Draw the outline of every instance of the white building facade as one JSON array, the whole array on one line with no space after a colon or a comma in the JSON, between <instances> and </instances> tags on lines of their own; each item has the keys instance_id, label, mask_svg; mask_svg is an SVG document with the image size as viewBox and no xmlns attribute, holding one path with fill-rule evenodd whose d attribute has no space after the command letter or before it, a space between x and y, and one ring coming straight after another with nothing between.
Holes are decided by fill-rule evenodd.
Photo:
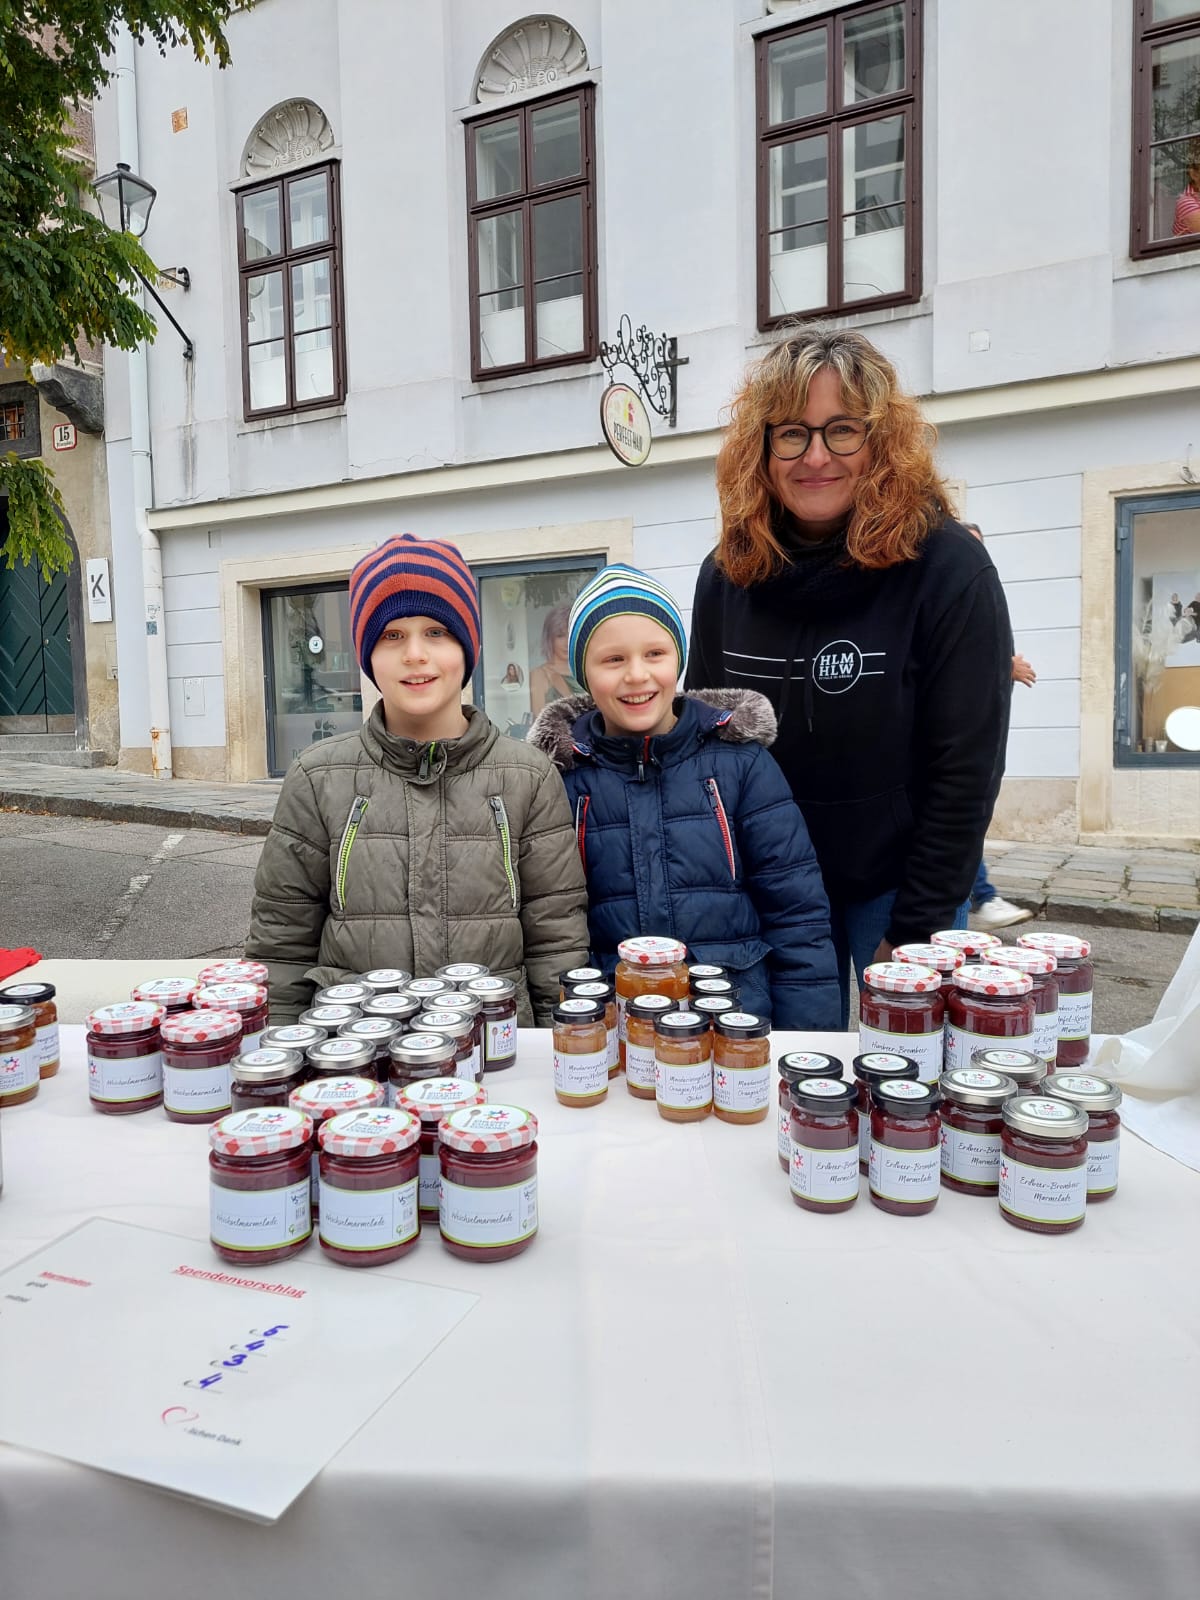
<instances>
[{"instance_id":1,"label":"white building facade","mask_svg":"<svg viewBox=\"0 0 1200 1600\"><path fill-rule=\"evenodd\" d=\"M1200 705L1200 232L1188 232L1188 162L1200 163L1200 0L869 0L581 0L553 16L507 15L496 0L262 0L228 27L234 65L223 73L139 49L133 93L141 174L159 189L146 246L162 267L188 266L191 290L162 290L197 347L190 363L165 323L148 357L154 532L160 545L174 775L247 780L281 773L303 745L355 725L369 701L349 639L345 579L361 553L400 530L456 541L481 579L485 647L472 692L501 727L519 734L544 695L563 689L554 615L598 564L627 558L659 576L689 613L696 571L715 538L714 464L722 406L787 317L821 314L862 329L890 356L940 429L939 460L965 515L980 524L1007 591L1017 647L1039 671L1036 689L1017 688L997 832L1025 838L1200 836L1200 765L1185 708ZM149 770L151 739L142 564L135 527L125 359L109 356L106 403L123 765ZM649 462L624 468L600 439L601 341L615 338L621 317L679 340L677 426L658 418ZM125 159L114 95L96 108L98 167Z\"/></svg>"}]
</instances>

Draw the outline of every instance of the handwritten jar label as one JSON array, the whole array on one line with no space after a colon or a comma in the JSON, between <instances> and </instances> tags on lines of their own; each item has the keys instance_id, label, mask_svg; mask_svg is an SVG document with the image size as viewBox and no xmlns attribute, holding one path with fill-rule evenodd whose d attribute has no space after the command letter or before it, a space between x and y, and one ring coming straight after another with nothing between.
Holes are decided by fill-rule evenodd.
<instances>
[{"instance_id":1,"label":"handwritten jar label","mask_svg":"<svg viewBox=\"0 0 1200 1600\"><path fill-rule=\"evenodd\" d=\"M968 1068L971 1064L971 1056L977 1050L997 1048L1001 1043L996 1037L978 1034L953 1026L946 1026L944 1069L948 1071L957 1068ZM1021 1050L1033 1052L1035 1048L1035 1033L1004 1038L1002 1047L1009 1050Z\"/></svg>"},{"instance_id":2,"label":"handwritten jar label","mask_svg":"<svg viewBox=\"0 0 1200 1600\"><path fill-rule=\"evenodd\" d=\"M538 1225L537 1180L535 1176L518 1184L496 1188L478 1188L442 1180L439 1224L442 1235L453 1243L494 1248L527 1240L536 1232Z\"/></svg>"},{"instance_id":3,"label":"handwritten jar label","mask_svg":"<svg viewBox=\"0 0 1200 1600\"><path fill-rule=\"evenodd\" d=\"M857 1145L835 1150L817 1149L792 1142L790 1148L790 1186L793 1193L818 1204L843 1202L858 1196L860 1177Z\"/></svg>"},{"instance_id":4,"label":"handwritten jar label","mask_svg":"<svg viewBox=\"0 0 1200 1600\"><path fill-rule=\"evenodd\" d=\"M598 1094L607 1087L609 1062L607 1046L604 1050L570 1055L556 1051L554 1055L554 1085L556 1092L570 1098L580 1098Z\"/></svg>"},{"instance_id":5,"label":"handwritten jar label","mask_svg":"<svg viewBox=\"0 0 1200 1600\"><path fill-rule=\"evenodd\" d=\"M937 1082L943 1069L944 1029L939 1027L936 1032L912 1034L898 1034L859 1024L859 1055L873 1052L902 1055L917 1063L919 1082Z\"/></svg>"},{"instance_id":6,"label":"handwritten jar label","mask_svg":"<svg viewBox=\"0 0 1200 1600\"><path fill-rule=\"evenodd\" d=\"M1091 1034L1093 993L1089 991L1072 994L1060 992L1058 1010L1058 1039L1077 1041L1089 1039Z\"/></svg>"},{"instance_id":7,"label":"handwritten jar label","mask_svg":"<svg viewBox=\"0 0 1200 1600\"><path fill-rule=\"evenodd\" d=\"M210 1234L214 1244L241 1251L275 1249L311 1235L310 1186L306 1179L278 1189L249 1191L228 1189L214 1183L210 1187Z\"/></svg>"},{"instance_id":8,"label":"handwritten jar label","mask_svg":"<svg viewBox=\"0 0 1200 1600\"><path fill-rule=\"evenodd\" d=\"M440 1191L441 1185L439 1156L436 1152L432 1154L423 1153L419 1156L418 1189L418 1203L420 1211L437 1213L440 1205Z\"/></svg>"},{"instance_id":9,"label":"handwritten jar label","mask_svg":"<svg viewBox=\"0 0 1200 1600\"><path fill-rule=\"evenodd\" d=\"M1082 1162L1075 1168L1053 1169L1029 1165L1005 1156L999 1166L999 1203L1001 1208L1022 1219L1060 1225L1077 1222L1085 1215L1088 1176L1086 1164Z\"/></svg>"},{"instance_id":10,"label":"handwritten jar label","mask_svg":"<svg viewBox=\"0 0 1200 1600\"><path fill-rule=\"evenodd\" d=\"M713 1077L711 1060L706 1060L698 1064L680 1066L657 1061L656 1096L658 1103L672 1109L692 1110L711 1104L713 1097Z\"/></svg>"},{"instance_id":11,"label":"handwritten jar label","mask_svg":"<svg viewBox=\"0 0 1200 1600\"><path fill-rule=\"evenodd\" d=\"M59 1026L56 1021L36 1028L34 1049L34 1055L40 1075L41 1069L58 1061L60 1056Z\"/></svg>"},{"instance_id":12,"label":"handwritten jar label","mask_svg":"<svg viewBox=\"0 0 1200 1600\"><path fill-rule=\"evenodd\" d=\"M115 1103L151 1098L161 1092L163 1081L163 1069L161 1052L156 1051L149 1054L125 1060L106 1060L89 1054L88 1062L89 1078L89 1095L93 1100Z\"/></svg>"},{"instance_id":13,"label":"handwritten jar label","mask_svg":"<svg viewBox=\"0 0 1200 1600\"><path fill-rule=\"evenodd\" d=\"M760 1111L769 1105L771 1082L771 1066L767 1064L759 1068L732 1068L716 1066L713 1070L713 1098L715 1106L730 1112L745 1112Z\"/></svg>"},{"instance_id":14,"label":"handwritten jar label","mask_svg":"<svg viewBox=\"0 0 1200 1600\"><path fill-rule=\"evenodd\" d=\"M937 1198L940 1188L940 1153L937 1145L927 1149L907 1150L885 1145L872 1138L870 1145L869 1164L869 1188L881 1198L902 1204L919 1204Z\"/></svg>"},{"instance_id":15,"label":"handwritten jar label","mask_svg":"<svg viewBox=\"0 0 1200 1600\"><path fill-rule=\"evenodd\" d=\"M1059 1011L1057 1007L1053 1012L1035 1015L1032 1050L1045 1060L1052 1063L1056 1059L1059 1034Z\"/></svg>"},{"instance_id":16,"label":"handwritten jar label","mask_svg":"<svg viewBox=\"0 0 1200 1600\"><path fill-rule=\"evenodd\" d=\"M942 1173L962 1183L994 1187L997 1182L1001 1148L1001 1134L986 1134L961 1130L948 1124L942 1124L940 1165Z\"/></svg>"},{"instance_id":17,"label":"handwritten jar label","mask_svg":"<svg viewBox=\"0 0 1200 1600\"><path fill-rule=\"evenodd\" d=\"M418 1231L418 1179L414 1177L402 1185L387 1189L347 1190L333 1187L327 1180L322 1183L319 1234L321 1239L336 1248L352 1251L366 1251L389 1248L414 1238Z\"/></svg>"},{"instance_id":18,"label":"handwritten jar label","mask_svg":"<svg viewBox=\"0 0 1200 1600\"><path fill-rule=\"evenodd\" d=\"M1111 1193L1117 1188L1120 1150L1120 1136L1106 1141L1089 1141L1087 1163L1087 1192L1089 1196Z\"/></svg>"},{"instance_id":19,"label":"handwritten jar label","mask_svg":"<svg viewBox=\"0 0 1200 1600\"><path fill-rule=\"evenodd\" d=\"M231 1089L230 1070L228 1065L209 1068L181 1068L163 1064L164 1105L167 1109L183 1115L200 1115L231 1108Z\"/></svg>"}]
</instances>

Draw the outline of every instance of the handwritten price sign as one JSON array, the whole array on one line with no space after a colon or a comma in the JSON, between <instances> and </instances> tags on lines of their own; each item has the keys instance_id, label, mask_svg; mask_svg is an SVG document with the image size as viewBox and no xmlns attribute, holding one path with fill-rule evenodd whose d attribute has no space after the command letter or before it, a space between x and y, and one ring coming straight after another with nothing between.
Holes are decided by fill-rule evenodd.
<instances>
[{"instance_id":1,"label":"handwritten price sign","mask_svg":"<svg viewBox=\"0 0 1200 1600\"><path fill-rule=\"evenodd\" d=\"M249 1342L243 1345L235 1343L229 1347L232 1353L229 1357L215 1359L209 1364L218 1370L203 1378L185 1380L184 1387L208 1390L222 1382L229 1370L237 1370L253 1356L261 1354L267 1347L268 1341L287 1330L288 1324L279 1324L264 1330L250 1329Z\"/></svg>"}]
</instances>

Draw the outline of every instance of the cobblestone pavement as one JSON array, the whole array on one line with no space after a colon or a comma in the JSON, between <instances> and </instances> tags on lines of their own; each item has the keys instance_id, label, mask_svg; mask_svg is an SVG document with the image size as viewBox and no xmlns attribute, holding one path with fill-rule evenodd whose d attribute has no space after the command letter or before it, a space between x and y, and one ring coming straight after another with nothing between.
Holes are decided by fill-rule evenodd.
<instances>
[{"instance_id":1,"label":"cobblestone pavement","mask_svg":"<svg viewBox=\"0 0 1200 1600\"><path fill-rule=\"evenodd\" d=\"M42 814L212 829L226 832L265 835L268 831L280 788L279 779L241 785L209 783L180 779L163 781L110 768L72 768L0 759L0 809Z\"/></svg>"}]
</instances>

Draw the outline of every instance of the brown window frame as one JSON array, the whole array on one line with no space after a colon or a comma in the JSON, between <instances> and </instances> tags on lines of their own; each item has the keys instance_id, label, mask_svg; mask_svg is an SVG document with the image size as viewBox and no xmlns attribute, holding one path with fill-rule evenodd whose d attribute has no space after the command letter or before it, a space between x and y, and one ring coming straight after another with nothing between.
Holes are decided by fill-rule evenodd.
<instances>
[{"instance_id":1,"label":"brown window frame","mask_svg":"<svg viewBox=\"0 0 1200 1600\"><path fill-rule=\"evenodd\" d=\"M840 96L839 72L846 19L882 9L895 0L867 0L760 36L756 40L757 217L756 228L757 327L764 332L798 321L833 315L851 315L918 302L922 292L921 152L922 0L901 0L905 7L907 84L902 91L849 105L830 103L831 95ZM842 133L846 128L898 114L905 114L905 288L893 294L849 300L842 294ZM825 305L772 315L770 310L769 189L770 151L779 146L822 134L827 139L827 296ZM768 63L770 46L788 38L821 32L826 35L826 107L820 114L770 125Z\"/></svg>"},{"instance_id":2,"label":"brown window frame","mask_svg":"<svg viewBox=\"0 0 1200 1600\"><path fill-rule=\"evenodd\" d=\"M595 86L588 83L557 94L541 96L465 121L471 360L472 380L479 382L512 375L592 362L598 356L598 274L596 232ZM583 200L584 346L578 351L541 359L536 356L536 283L529 277L533 266L533 212L535 205L579 194ZM482 220L519 209L522 213L522 244L524 268L525 360L503 366L481 365L478 254L478 229ZM530 116L549 106L577 99L580 105L581 175L535 186L531 182ZM476 201L475 133L483 126L515 117L520 118L522 189L487 201Z\"/></svg>"},{"instance_id":3,"label":"brown window frame","mask_svg":"<svg viewBox=\"0 0 1200 1600\"><path fill-rule=\"evenodd\" d=\"M1159 46L1195 38L1200 42L1200 0L1196 0L1193 13L1167 22L1154 23L1152 0L1135 0L1133 8L1133 82L1132 105L1130 253L1132 259L1148 259L1200 248L1200 234L1167 237L1153 240L1146 237L1151 190L1152 136L1152 73L1153 51Z\"/></svg>"},{"instance_id":4,"label":"brown window frame","mask_svg":"<svg viewBox=\"0 0 1200 1600\"><path fill-rule=\"evenodd\" d=\"M340 193L340 162L330 161L288 171L275 178L238 190L236 213L239 284L239 336L242 370L243 417L247 420L298 414L344 404L347 388ZM307 400L295 400L295 362L291 275L292 267L329 256L331 264L331 298L334 393ZM248 283L250 278L276 271L283 275L284 355L287 401L281 406L251 407L248 325ZM330 237L314 245L292 249L289 236L291 222L286 190L292 181L308 178L322 171L329 177ZM247 199L275 190L279 197L281 252L248 260L245 253L244 207Z\"/></svg>"}]
</instances>

